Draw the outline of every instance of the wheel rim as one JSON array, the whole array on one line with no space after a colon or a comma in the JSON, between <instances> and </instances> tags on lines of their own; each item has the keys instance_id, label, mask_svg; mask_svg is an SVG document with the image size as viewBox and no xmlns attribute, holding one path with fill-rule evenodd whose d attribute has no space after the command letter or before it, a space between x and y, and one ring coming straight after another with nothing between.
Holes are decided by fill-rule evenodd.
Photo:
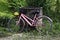
<instances>
[{"instance_id":1,"label":"wheel rim","mask_svg":"<svg viewBox=\"0 0 60 40\"><path fill-rule=\"evenodd\" d=\"M51 24L50 20L47 19L49 18L41 17L42 18L38 19L37 23L36 26L37 24L36 28L40 33L44 34L48 34L51 29ZM42 23L41 21L42 19Z\"/></svg>"},{"instance_id":2,"label":"wheel rim","mask_svg":"<svg viewBox=\"0 0 60 40\"><path fill-rule=\"evenodd\" d=\"M14 32L14 29L12 29L16 27L16 20L14 19L10 19L8 22L8 28L10 32Z\"/></svg>"},{"instance_id":3,"label":"wheel rim","mask_svg":"<svg viewBox=\"0 0 60 40\"><path fill-rule=\"evenodd\" d=\"M20 26L21 28L20 23L17 25L15 24L18 22L15 22L19 19L11 19L10 21L9 19L8 26L8 30L11 32L17 32L21 31L19 32L23 31L24 27L25 24L24 23L21 29ZM21 19L21 20L22 24L24 21L22 21L24 19Z\"/></svg>"},{"instance_id":4,"label":"wheel rim","mask_svg":"<svg viewBox=\"0 0 60 40\"><path fill-rule=\"evenodd\" d=\"M22 32L24 29L25 23L23 19L20 19L20 23L17 25L21 26L19 28L19 32Z\"/></svg>"}]
</instances>

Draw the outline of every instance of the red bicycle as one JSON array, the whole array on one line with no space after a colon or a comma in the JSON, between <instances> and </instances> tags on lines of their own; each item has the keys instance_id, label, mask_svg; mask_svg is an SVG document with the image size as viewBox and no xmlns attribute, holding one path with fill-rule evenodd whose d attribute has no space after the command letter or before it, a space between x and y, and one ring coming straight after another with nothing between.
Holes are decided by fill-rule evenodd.
<instances>
[{"instance_id":1,"label":"red bicycle","mask_svg":"<svg viewBox=\"0 0 60 40\"><path fill-rule=\"evenodd\" d=\"M20 32L22 32L25 26L25 22L27 22L31 27L35 27L39 32L43 31L41 32L46 32L52 29L52 19L46 16L42 15L40 15L42 12L42 7L40 8L26 8L29 9L34 9L34 10L29 12L28 14L31 13L35 13L34 18L32 19L28 17L23 13L22 12L18 19L11 18L13 19L9 20L8 25L8 26L10 30L10 31L14 31L12 29L13 25L15 27L19 27ZM36 10L41 10L39 12Z\"/></svg>"}]
</instances>

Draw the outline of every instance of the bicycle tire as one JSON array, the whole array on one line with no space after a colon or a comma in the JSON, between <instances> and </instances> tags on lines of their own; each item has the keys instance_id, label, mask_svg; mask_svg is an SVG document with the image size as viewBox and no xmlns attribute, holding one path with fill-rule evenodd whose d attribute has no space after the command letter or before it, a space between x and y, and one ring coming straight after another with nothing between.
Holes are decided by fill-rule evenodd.
<instances>
[{"instance_id":1,"label":"bicycle tire","mask_svg":"<svg viewBox=\"0 0 60 40\"><path fill-rule=\"evenodd\" d=\"M48 34L52 30L52 21L51 18L48 17L47 16L39 16L37 21L37 19L36 28L39 32L43 34ZM42 20L42 23L41 23L41 20ZM49 22L47 23L47 22ZM48 27L50 27L48 28ZM44 22L45 22L45 23ZM48 23L49 23L49 24Z\"/></svg>"},{"instance_id":2,"label":"bicycle tire","mask_svg":"<svg viewBox=\"0 0 60 40\"><path fill-rule=\"evenodd\" d=\"M18 19L13 18L8 21L8 25L7 25L10 33L11 32L22 32L24 28L25 24L24 20L22 19L20 19L20 21L18 25L16 25L16 21L18 21ZM22 21L22 26L20 25L21 23ZM15 27L16 27L16 28L15 29Z\"/></svg>"}]
</instances>

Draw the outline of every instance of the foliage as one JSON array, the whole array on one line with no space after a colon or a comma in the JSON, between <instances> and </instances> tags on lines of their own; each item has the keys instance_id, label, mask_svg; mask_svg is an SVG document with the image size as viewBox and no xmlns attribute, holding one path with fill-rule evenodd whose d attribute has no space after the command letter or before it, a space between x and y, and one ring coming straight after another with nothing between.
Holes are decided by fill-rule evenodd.
<instances>
[{"instance_id":1,"label":"foliage","mask_svg":"<svg viewBox=\"0 0 60 40\"><path fill-rule=\"evenodd\" d=\"M16 11L20 8L19 7L27 6L27 4L25 0L8 0L9 7L12 11Z\"/></svg>"},{"instance_id":2,"label":"foliage","mask_svg":"<svg viewBox=\"0 0 60 40\"><path fill-rule=\"evenodd\" d=\"M37 7L41 7L45 4L46 0L26 0L26 1L29 7L30 6Z\"/></svg>"},{"instance_id":3,"label":"foliage","mask_svg":"<svg viewBox=\"0 0 60 40\"><path fill-rule=\"evenodd\" d=\"M8 32L6 28L0 26L0 37L3 37L13 35L9 32Z\"/></svg>"},{"instance_id":4,"label":"foliage","mask_svg":"<svg viewBox=\"0 0 60 40\"><path fill-rule=\"evenodd\" d=\"M53 23L53 29L52 34L59 34L60 32L60 0L0 0L0 27L4 27L2 28L0 28L0 30L4 32L5 29L3 29L7 26L4 24L7 24L8 20L14 17L13 13L16 11L18 11L19 7L24 7L28 6L31 7L29 6L39 7L43 7L43 14L49 16L51 19L52 17ZM15 29L14 27L15 32L17 29L15 31Z\"/></svg>"}]
</instances>

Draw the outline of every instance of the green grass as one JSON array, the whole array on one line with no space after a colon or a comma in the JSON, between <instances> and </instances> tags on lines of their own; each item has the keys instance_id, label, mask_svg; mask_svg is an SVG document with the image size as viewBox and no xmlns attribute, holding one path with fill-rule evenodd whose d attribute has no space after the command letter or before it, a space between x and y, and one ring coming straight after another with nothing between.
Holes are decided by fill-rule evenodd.
<instances>
[{"instance_id":1,"label":"green grass","mask_svg":"<svg viewBox=\"0 0 60 40\"><path fill-rule=\"evenodd\" d=\"M53 35L59 35L60 33L60 23L58 21L57 23L53 23L53 24L52 28L53 26L52 30L49 35L55 36ZM30 32L23 32L21 33L28 34L31 36L32 35L37 36L39 33L35 30L30 30ZM4 33L5 35L5 33L8 34L9 33L4 27L0 27L0 31ZM19 33L17 32L15 32L15 33ZM42 32L41 36L43 34ZM13 32L13 33L14 33L14 32Z\"/></svg>"},{"instance_id":2,"label":"green grass","mask_svg":"<svg viewBox=\"0 0 60 40\"><path fill-rule=\"evenodd\" d=\"M8 32L6 28L2 27L0 27L0 37L4 37L9 36L13 33Z\"/></svg>"}]
</instances>

